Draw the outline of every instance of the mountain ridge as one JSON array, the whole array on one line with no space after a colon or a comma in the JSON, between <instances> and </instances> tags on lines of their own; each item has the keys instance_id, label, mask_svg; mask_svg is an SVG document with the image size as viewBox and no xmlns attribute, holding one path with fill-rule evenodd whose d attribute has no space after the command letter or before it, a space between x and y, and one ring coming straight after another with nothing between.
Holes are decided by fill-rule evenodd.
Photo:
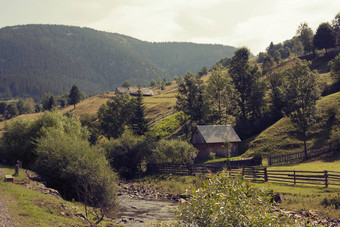
<instances>
[{"instance_id":1,"label":"mountain ridge","mask_svg":"<svg viewBox=\"0 0 340 227\"><path fill-rule=\"evenodd\" d=\"M44 94L50 92L57 95L67 92L74 83L87 94L94 94L112 90L126 80L136 85L148 84L152 79L159 79L166 80L170 79L175 75L183 75L187 71L197 72L204 66L211 66L219 59L233 55L235 48L230 46L176 42L170 42L156 43L143 41L125 35L100 31L88 28L60 25L36 25L32 24L0 28L0 82L0 98L27 97L39 98Z\"/></svg>"}]
</instances>

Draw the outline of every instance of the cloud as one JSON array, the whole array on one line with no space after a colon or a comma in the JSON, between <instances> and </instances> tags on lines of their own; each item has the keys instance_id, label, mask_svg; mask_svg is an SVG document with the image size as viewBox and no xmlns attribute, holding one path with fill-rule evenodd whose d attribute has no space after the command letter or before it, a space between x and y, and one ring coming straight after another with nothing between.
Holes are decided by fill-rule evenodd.
<instances>
[{"instance_id":1,"label":"cloud","mask_svg":"<svg viewBox=\"0 0 340 227\"><path fill-rule=\"evenodd\" d=\"M95 29L124 34L147 41L186 41L210 43L217 43L239 47L248 46L254 54L265 50L271 41L275 43L281 42L294 36L298 25L303 22L307 22L314 31L321 22L331 21L340 10L340 1L328 0L230 0L112 0L60 0L56 1L36 0L0 0L1 5L0 12L0 26L34 23L61 24L90 27Z\"/></svg>"}]
</instances>

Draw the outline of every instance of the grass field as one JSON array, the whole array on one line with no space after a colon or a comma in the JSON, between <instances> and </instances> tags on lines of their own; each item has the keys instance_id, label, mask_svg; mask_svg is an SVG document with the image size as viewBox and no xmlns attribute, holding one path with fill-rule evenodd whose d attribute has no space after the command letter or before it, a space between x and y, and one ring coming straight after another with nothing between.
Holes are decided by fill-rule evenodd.
<instances>
[{"instance_id":1,"label":"grass field","mask_svg":"<svg viewBox=\"0 0 340 227\"><path fill-rule=\"evenodd\" d=\"M294 152L303 150L303 140L301 135L291 123L288 117L284 117L273 125L269 127L258 135L243 141L240 147L241 153L245 152L241 157L248 157L255 153L261 153L265 155L280 154ZM332 122L329 121L329 117L327 112L328 107L334 105L338 109L340 109L340 92L324 97L317 102L318 114L316 121L308 136L307 145L308 148L321 148L328 145L330 132L332 127Z\"/></svg>"},{"instance_id":2,"label":"grass field","mask_svg":"<svg viewBox=\"0 0 340 227\"><path fill-rule=\"evenodd\" d=\"M14 178L17 183L5 182L0 176L0 194L2 200L8 208L8 212L15 224L15 226L25 226L29 227L42 226L88 226L88 223L78 216L74 215L77 212L85 213L83 206L79 203L70 202L59 198L59 199L35 190L29 188L35 188L36 182L31 181L30 182L22 168L18 176L14 176ZM6 174L13 175L14 173L14 169L0 165L0 171ZM121 226L119 225L114 225L110 222L105 221L98 226L106 226L111 223L111 226ZM29 184L21 184L24 182L29 182ZM32 172L28 171L31 175Z\"/></svg>"}]
</instances>

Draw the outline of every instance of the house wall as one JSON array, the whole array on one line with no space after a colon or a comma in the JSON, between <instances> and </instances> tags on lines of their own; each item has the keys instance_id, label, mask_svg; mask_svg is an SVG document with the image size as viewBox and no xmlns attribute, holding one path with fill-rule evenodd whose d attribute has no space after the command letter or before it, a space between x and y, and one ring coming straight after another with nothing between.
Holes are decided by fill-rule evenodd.
<instances>
[{"instance_id":1,"label":"house wall","mask_svg":"<svg viewBox=\"0 0 340 227\"><path fill-rule=\"evenodd\" d=\"M196 144L201 144L205 143L205 140L204 139L197 129L196 129L193 134L191 143L195 145Z\"/></svg>"},{"instance_id":2,"label":"house wall","mask_svg":"<svg viewBox=\"0 0 340 227\"><path fill-rule=\"evenodd\" d=\"M209 153L211 152L216 154L218 156L223 157L227 157L227 156L224 145L223 143L215 143L209 144L203 143L201 144L193 144L195 148L199 150L198 157L200 158L204 158L209 157ZM237 156L238 154L238 143L231 143L231 149L230 153L231 157Z\"/></svg>"}]
</instances>

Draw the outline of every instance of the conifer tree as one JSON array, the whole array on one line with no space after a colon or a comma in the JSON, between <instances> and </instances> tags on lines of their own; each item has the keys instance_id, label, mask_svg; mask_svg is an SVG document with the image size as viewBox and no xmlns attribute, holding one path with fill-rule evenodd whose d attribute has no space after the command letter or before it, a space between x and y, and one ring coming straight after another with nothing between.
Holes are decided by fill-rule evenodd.
<instances>
[{"instance_id":1,"label":"conifer tree","mask_svg":"<svg viewBox=\"0 0 340 227\"><path fill-rule=\"evenodd\" d=\"M74 109L76 108L76 104L80 102L81 98L81 97L80 93L76 85L73 85L70 92L69 97L69 104L74 105Z\"/></svg>"},{"instance_id":2,"label":"conifer tree","mask_svg":"<svg viewBox=\"0 0 340 227\"><path fill-rule=\"evenodd\" d=\"M142 135L146 132L147 132L149 128L148 124L148 120L146 118L145 110L145 106L143 102L143 98L142 94L140 90L138 90L138 92L137 97L133 100L132 107L132 115L130 121L130 126L133 132L138 135Z\"/></svg>"}]
</instances>

